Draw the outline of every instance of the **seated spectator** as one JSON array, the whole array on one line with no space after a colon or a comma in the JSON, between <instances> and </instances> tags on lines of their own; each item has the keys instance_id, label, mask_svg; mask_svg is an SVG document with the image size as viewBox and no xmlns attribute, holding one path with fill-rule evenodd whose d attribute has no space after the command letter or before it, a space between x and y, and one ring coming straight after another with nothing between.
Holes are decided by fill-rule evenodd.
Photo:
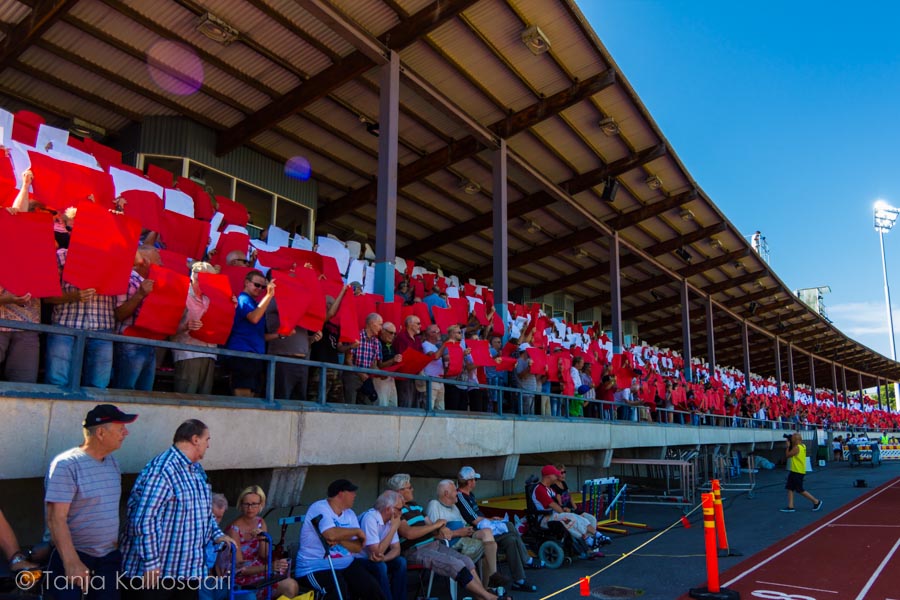
<instances>
[{"instance_id":1,"label":"seated spectator","mask_svg":"<svg viewBox=\"0 0 900 600\"><path fill-rule=\"evenodd\" d=\"M27 556L22 552L16 536L12 528L0 510L0 549L7 560L10 571L14 573L23 570L37 568L37 565L27 560Z\"/></svg>"},{"instance_id":2,"label":"seated spectator","mask_svg":"<svg viewBox=\"0 0 900 600\"><path fill-rule=\"evenodd\" d=\"M182 350L172 350L175 370L174 383L174 391L179 393L210 395L213 386L216 355ZM192 337L191 332L196 331L203 327L202 319L209 307L210 299L202 293L198 282L200 273L216 273L215 267L206 262L194 262L191 266L191 283L189 288L185 311L179 324L176 335L172 337L173 342L200 347L216 347L215 344L202 341Z\"/></svg>"},{"instance_id":3,"label":"seated spectator","mask_svg":"<svg viewBox=\"0 0 900 600\"><path fill-rule=\"evenodd\" d=\"M401 521L400 517L403 506L403 499L397 491L389 490L382 493L376 500L374 507L362 514L359 519L362 530L365 534L366 544L364 550L356 555L367 569L378 581L385 598L389 600L407 600L407 563L401 552L398 530Z\"/></svg>"},{"instance_id":4,"label":"seated spectator","mask_svg":"<svg viewBox=\"0 0 900 600\"><path fill-rule=\"evenodd\" d=\"M403 304L408 305L412 303L413 293L407 280L404 279L399 282L395 291L396 300L400 300Z\"/></svg>"},{"instance_id":5,"label":"seated spectator","mask_svg":"<svg viewBox=\"0 0 900 600\"><path fill-rule=\"evenodd\" d=\"M0 369L4 380L14 382L35 383L37 379L39 359L39 334L35 331L26 331L0 327ZM41 305L39 298L33 298L29 292L18 297L0 286L0 319L25 322L35 324L40 322ZM28 189L34 179L30 169L22 172L22 185L12 205L6 210L12 214L29 211Z\"/></svg>"},{"instance_id":6,"label":"seated spectator","mask_svg":"<svg viewBox=\"0 0 900 600\"><path fill-rule=\"evenodd\" d=\"M382 369L398 364L402 361L402 355L397 351L395 341L397 333L396 326L390 322L385 322L378 337L381 348L381 359L378 363L377 368ZM398 406L398 395L394 377L384 377L376 376L372 380L378 397L377 406L394 407Z\"/></svg>"},{"instance_id":7,"label":"seated spectator","mask_svg":"<svg viewBox=\"0 0 900 600\"><path fill-rule=\"evenodd\" d=\"M81 290L63 280L62 275L68 252L68 248L59 248L56 253L61 284L62 296L44 299L46 303L53 305L52 325L90 331L114 332L116 296L98 295L95 288ZM111 341L88 338L86 342L81 381L82 385L100 388L107 388L111 378L113 362L113 345ZM46 362L45 379L48 384L65 385L69 383L75 338L64 334L48 334L46 344ZM71 209L71 219L75 219L75 209ZM66 210L67 218L70 211Z\"/></svg>"},{"instance_id":8,"label":"seated spectator","mask_svg":"<svg viewBox=\"0 0 900 600\"><path fill-rule=\"evenodd\" d=\"M556 501L562 508L564 512L575 514L583 518L588 522L587 533L594 536L596 545L607 544L611 542L609 537L597 531L597 520L595 516L588 512L578 511L572 500L566 480L567 472L566 466L562 464L554 465L560 474L551 489L556 493Z\"/></svg>"},{"instance_id":9,"label":"seated spectator","mask_svg":"<svg viewBox=\"0 0 900 600\"><path fill-rule=\"evenodd\" d=\"M260 516L265 507L266 495L259 486L250 486L241 491L236 504L241 514L223 531L239 544L235 551L236 564L240 565L235 576L235 583L239 586L250 586L266 579L268 564L268 542L259 535L267 531L266 522ZM275 598L283 595L292 598L298 594L299 588L295 580L289 577L278 582L272 591ZM273 572L284 573L287 568L287 562L284 558L272 562Z\"/></svg>"},{"instance_id":10,"label":"seated spectator","mask_svg":"<svg viewBox=\"0 0 900 600\"><path fill-rule=\"evenodd\" d=\"M430 500L425 511L427 516L433 523L444 519L450 532L450 547L455 549L475 560L479 554L483 554L484 562L483 576L489 583L493 574L497 572L497 544L490 529L483 529L477 530L466 523L457 507L458 495L455 483L450 480L443 480L438 483L436 490L437 499ZM472 544L471 540L480 541L480 544Z\"/></svg>"},{"instance_id":11,"label":"seated spectator","mask_svg":"<svg viewBox=\"0 0 900 600\"><path fill-rule=\"evenodd\" d=\"M336 598L339 592L342 598L361 598L365 600L387 600L378 582L367 570L362 560L356 560L353 556L359 554L366 545L366 537L352 508L358 487L345 479L338 479L328 486L328 498L313 502L306 514L300 534L300 543L295 571L298 581L329 598ZM327 542L328 548L323 547L322 537Z\"/></svg>"},{"instance_id":12,"label":"seated spectator","mask_svg":"<svg viewBox=\"0 0 900 600\"><path fill-rule=\"evenodd\" d=\"M151 265L161 265L161 260L158 250L152 246L143 246L136 252L133 270L130 276L127 293L116 297L115 317L118 324L118 333L123 334L129 327L133 326L145 297L153 291L154 281L148 278ZM116 342L114 346L114 386L120 389L152 390L156 368L156 348L148 345L123 342Z\"/></svg>"},{"instance_id":13,"label":"seated spectator","mask_svg":"<svg viewBox=\"0 0 900 600\"><path fill-rule=\"evenodd\" d=\"M225 345L226 349L265 354L265 323L264 319L266 308L275 295L275 281L268 281L259 270L251 270L246 274L244 291L239 295L232 331ZM225 363L231 375L231 384L234 395L240 397L253 397L259 388L261 376L265 363L257 360L250 360L240 357L227 357Z\"/></svg>"},{"instance_id":14,"label":"seated spectator","mask_svg":"<svg viewBox=\"0 0 900 600\"><path fill-rule=\"evenodd\" d=\"M229 594L230 583L226 576L230 568L231 548L209 541L206 546L206 563L209 577L205 578L199 591L199 600L225 600ZM217 523L221 523L223 517L228 508L227 498L222 493L214 493L211 498L211 504L213 516Z\"/></svg>"},{"instance_id":15,"label":"seated spectator","mask_svg":"<svg viewBox=\"0 0 900 600\"><path fill-rule=\"evenodd\" d=\"M566 510L558 502L558 496L552 486L560 481L561 473L554 465L546 465L541 472L541 481L535 486L532 497L535 508L543 514L541 525L545 528L547 522L551 520L563 522L572 537L577 541L582 542L589 548L594 546L595 536L588 532L590 525L586 518Z\"/></svg>"},{"instance_id":16,"label":"seated spectator","mask_svg":"<svg viewBox=\"0 0 900 600\"><path fill-rule=\"evenodd\" d=\"M424 509L415 502L409 475L400 473L391 477L387 484L389 489L399 492L404 500L404 507L401 512L401 522L398 529L402 549L408 562L412 564L420 564L438 574L454 579L458 585L480 600L497 600L498 596L488 591L481 582L471 559L449 548L445 542L451 538L452 534L444 520L433 522L424 514Z\"/></svg>"},{"instance_id":17,"label":"seated spectator","mask_svg":"<svg viewBox=\"0 0 900 600\"><path fill-rule=\"evenodd\" d=\"M323 326L321 339L312 343L310 347L310 357L312 361L334 364L340 364L340 357L350 349L350 344L340 342L340 326L332 320L339 310L343 298L350 286L344 286L336 298L326 295L326 320ZM329 403L340 403L344 402L342 371L335 369L326 369L325 397ZM322 372L322 368L314 368L310 374L307 394L308 398L319 399L319 384Z\"/></svg>"},{"instance_id":18,"label":"seated spectator","mask_svg":"<svg viewBox=\"0 0 900 600\"><path fill-rule=\"evenodd\" d=\"M428 307L429 315L433 321L434 318L433 311L433 307L445 308L449 308L449 303L442 295L439 288L435 286L431 289L431 293L422 300Z\"/></svg>"},{"instance_id":19,"label":"seated spectator","mask_svg":"<svg viewBox=\"0 0 900 600\"><path fill-rule=\"evenodd\" d=\"M514 525L508 522L501 521L499 518L487 519L480 510L474 492L477 480L481 477L472 467L465 466L460 469L458 476L458 491L457 507L464 520L470 525L479 530L489 529L493 532L499 553L505 555L513 580L512 589L516 591L523 591L532 592L538 589L526 581L524 568L538 568L542 566L539 560L530 556L526 547Z\"/></svg>"}]
</instances>

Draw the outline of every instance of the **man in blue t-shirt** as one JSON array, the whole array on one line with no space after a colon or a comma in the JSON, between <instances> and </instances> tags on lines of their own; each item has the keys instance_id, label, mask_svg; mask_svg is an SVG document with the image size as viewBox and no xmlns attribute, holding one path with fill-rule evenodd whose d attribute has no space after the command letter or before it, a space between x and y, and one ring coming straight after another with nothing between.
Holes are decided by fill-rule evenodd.
<instances>
[{"instance_id":1,"label":"man in blue t-shirt","mask_svg":"<svg viewBox=\"0 0 900 600\"><path fill-rule=\"evenodd\" d=\"M248 272L244 280L245 289L238 297L232 330L225 345L227 349L261 354L265 353L266 308L275 296L275 280L267 281L262 272L254 269ZM231 384L234 396L253 397L257 391L264 366L264 362L236 357L226 357L225 364L231 376Z\"/></svg>"}]
</instances>

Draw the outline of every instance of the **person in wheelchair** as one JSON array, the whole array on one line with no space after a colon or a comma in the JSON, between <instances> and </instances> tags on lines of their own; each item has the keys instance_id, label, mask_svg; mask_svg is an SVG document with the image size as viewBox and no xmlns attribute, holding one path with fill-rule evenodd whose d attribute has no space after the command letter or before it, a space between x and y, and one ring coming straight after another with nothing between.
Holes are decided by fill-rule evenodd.
<instances>
[{"instance_id":1,"label":"person in wheelchair","mask_svg":"<svg viewBox=\"0 0 900 600\"><path fill-rule=\"evenodd\" d=\"M547 523L551 521L561 521L573 539L584 543L588 548L593 548L595 541L594 534L588 531L590 525L587 519L561 506L558 501L558 495L552 487L561 480L562 474L554 465L546 465L541 472L541 480L534 488L531 494L531 499L537 512L542 514L540 521L542 527L548 527Z\"/></svg>"},{"instance_id":2,"label":"person in wheelchair","mask_svg":"<svg viewBox=\"0 0 900 600\"><path fill-rule=\"evenodd\" d=\"M556 483L553 484L552 489L557 493L557 502L565 512L576 514L588 521L587 533L594 536L595 540L595 545L599 546L611 543L611 539L607 536L597 531L597 521L595 516L588 512L578 512L572 500L568 485L566 479L567 471L565 465L557 463L556 467L560 474Z\"/></svg>"}]
</instances>

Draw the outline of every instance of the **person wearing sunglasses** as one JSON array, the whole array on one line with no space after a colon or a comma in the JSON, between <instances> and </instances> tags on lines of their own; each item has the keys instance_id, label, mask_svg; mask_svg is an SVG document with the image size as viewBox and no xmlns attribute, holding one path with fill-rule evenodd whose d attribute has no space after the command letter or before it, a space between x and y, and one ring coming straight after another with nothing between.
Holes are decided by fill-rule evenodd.
<instances>
[{"instance_id":1,"label":"person wearing sunglasses","mask_svg":"<svg viewBox=\"0 0 900 600\"><path fill-rule=\"evenodd\" d=\"M262 354L266 352L265 338L266 326L265 315L267 307L275 295L275 280L268 281L261 271L253 269L246 274L244 291L239 295L232 330L225 345L226 349ZM253 397L259 388L261 376L265 362L236 357L227 357L225 364L231 376L231 384L234 395L240 397Z\"/></svg>"}]
</instances>

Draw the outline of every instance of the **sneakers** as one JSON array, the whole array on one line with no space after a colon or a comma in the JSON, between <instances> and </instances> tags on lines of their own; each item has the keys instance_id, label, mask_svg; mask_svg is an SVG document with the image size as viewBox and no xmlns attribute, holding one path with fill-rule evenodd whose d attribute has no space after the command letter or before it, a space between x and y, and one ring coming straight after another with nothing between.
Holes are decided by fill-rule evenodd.
<instances>
[{"instance_id":1,"label":"sneakers","mask_svg":"<svg viewBox=\"0 0 900 600\"><path fill-rule=\"evenodd\" d=\"M786 507L780 509L780 512L787 513L792 513L796 512L795 508L793 507Z\"/></svg>"},{"instance_id":2,"label":"sneakers","mask_svg":"<svg viewBox=\"0 0 900 600\"><path fill-rule=\"evenodd\" d=\"M819 511L822 507L823 501L819 499L818 503L815 504L812 510L815 512Z\"/></svg>"},{"instance_id":3,"label":"sneakers","mask_svg":"<svg viewBox=\"0 0 900 600\"><path fill-rule=\"evenodd\" d=\"M595 535L596 545L599 546L607 545L612 543L611 538L601 533L597 532Z\"/></svg>"}]
</instances>

